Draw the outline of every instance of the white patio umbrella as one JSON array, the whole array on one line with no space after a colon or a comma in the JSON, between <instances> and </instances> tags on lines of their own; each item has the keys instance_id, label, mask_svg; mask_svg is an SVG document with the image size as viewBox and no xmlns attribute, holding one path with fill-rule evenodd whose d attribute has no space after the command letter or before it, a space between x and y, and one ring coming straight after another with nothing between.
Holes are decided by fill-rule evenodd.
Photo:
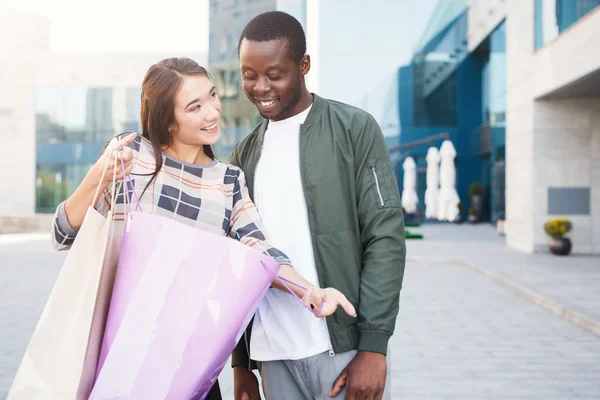
<instances>
[{"instance_id":1,"label":"white patio umbrella","mask_svg":"<svg viewBox=\"0 0 600 400\"><path fill-rule=\"evenodd\" d=\"M440 157L438 149L435 147L429 147L426 158L427 163L426 178L427 187L425 194L426 218L435 219L437 218L439 191L439 169Z\"/></svg>"},{"instance_id":2,"label":"white patio umbrella","mask_svg":"<svg viewBox=\"0 0 600 400\"><path fill-rule=\"evenodd\" d=\"M403 207L407 213L413 213L417 211L417 205L419 201L416 191L416 163L412 157L407 157L403 163L404 177L403 183L402 202Z\"/></svg>"},{"instance_id":3,"label":"white patio umbrella","mask_svg":"<svg viewBox=\"0 0 600 400\"><path fill-rule=\"evenodd\" d=\"M437 215L439 220L444 221L454 221L459 213L458 205L460 201L455 187L456 181L456 171L454 163L454 159L456 156L456 151L451 141L445 140L442 144L440 151L441 164L440 167L440 188Z\"/></svg>"}]
</instances>

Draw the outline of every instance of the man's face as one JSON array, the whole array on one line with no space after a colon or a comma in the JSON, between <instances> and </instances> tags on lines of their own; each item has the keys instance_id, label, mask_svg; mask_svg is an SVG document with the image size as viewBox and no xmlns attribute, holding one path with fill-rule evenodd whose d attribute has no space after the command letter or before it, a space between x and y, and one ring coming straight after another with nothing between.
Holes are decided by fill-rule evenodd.
<instances>
[{"instance_id":1,"label":"man's face","mask_svg":"<svg viewBox=\"0 0 600 400\"><path fill-rule=\"evenodd\" d=\"M298 63L291 59L288 53L287 39L278 39L270 41L260 42L243 39L240 49L240 64L243 88L248 98L257 108L262 117L275 121L291 117L302 111L296 109L304 88L303 76L310 70L310 60L307 55Z\"/></svg>"}]
</instances>

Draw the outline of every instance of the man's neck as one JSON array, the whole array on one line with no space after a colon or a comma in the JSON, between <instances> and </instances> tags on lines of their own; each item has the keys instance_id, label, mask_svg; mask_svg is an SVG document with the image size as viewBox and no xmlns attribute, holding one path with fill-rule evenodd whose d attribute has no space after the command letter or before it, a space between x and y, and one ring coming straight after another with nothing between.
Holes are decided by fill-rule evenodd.
<instances>
[{"instance_id":1,"label":"man's neck","mask_svg":"<svg viewBox=\"0 0 600 400\"><path fill-rule=\"evenodd\" d=\"M281 122L287 120L296 116L302 113L308 109L312 105L313 101L313 97L311 93L305 88L301 97L299 101L289 114L286 115L284 119L282 119L275 121L270 122Z\"/></svg>"}]
</instances>

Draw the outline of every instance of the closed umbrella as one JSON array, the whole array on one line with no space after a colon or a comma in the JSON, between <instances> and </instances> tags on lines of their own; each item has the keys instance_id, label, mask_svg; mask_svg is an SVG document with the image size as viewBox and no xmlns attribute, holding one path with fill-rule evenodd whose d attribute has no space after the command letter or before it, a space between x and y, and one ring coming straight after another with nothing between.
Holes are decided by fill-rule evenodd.
<instances>
[{"instance_id":1,"label":"closed umbrella","mask_svg":"<svg viewBox=\"0 0 600 400\"><path fill-rule=\"evenodd\" d=\"M403 164L404 176L402 198L402 205L406 212L410 214L417 211L417 207L419 200L416 191L416 163L412 157L407 157Z\"/></svg>"},{"instance_id":2,"label":"closed umbrella","mask_svg":"<svg viewBox=\"0 0 600 400\"><path fill-rule=\"evenodd\" d=\"M427 187L425 194L426 218L435 219L437 218L439 191L439 169L440 157L438 149L435 147L429 147L426 158L427 163L426 178Z\"/></svg>"},{"instance_id":3,"label":"closed umbrella","mask_svg":"<svg viewBox=\"0 0 600 400\"><path fill-rule=\"evenodd\" d=\"M454 163L454 159L456 156L456 151L451 141L445 140L442 144L440 151L441 164L440 165L440 189L437 214L440 221L454 221L457 217L459 213L458 205L460 201L455 187L456 181L456 171Z\"/></svg>"}]
</instances>

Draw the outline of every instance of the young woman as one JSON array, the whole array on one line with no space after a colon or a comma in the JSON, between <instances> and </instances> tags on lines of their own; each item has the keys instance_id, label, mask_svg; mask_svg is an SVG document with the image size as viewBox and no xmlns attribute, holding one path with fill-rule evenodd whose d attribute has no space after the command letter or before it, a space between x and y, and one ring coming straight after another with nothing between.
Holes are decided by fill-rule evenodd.
<instances>
[{"instance_id":1,"label":"young woman","mask_svg":"<svg viewBox=\"0 0 600 400\"><path fill-rule=\"evenodd\" d=\"M221 136L219 124L221 108L219 98L206 70L191 59L183 58L170 58L151 66L142 83L141 116L142 134L132 133L121 135L109 143L99 159L89 171L72 196L58 206L54 219L53 243L57 250L69 249L74 240L99 184L104 194L96 205L97 210L106 215L111 204L110 197L114 163L110 161L104 180L100 181L106 162L121 153L124 159L126 174L130 174L143 211L165 216L219 235L227 235L272 257L281 265L279 276L305 286L307 290L294 286L294 290L307 306L323 304L318 317L330 316L341 305L350 316L357 314L352 305L340 292L332 288L320 289L307 282L293 270L286 255L270 245L257 211L249 197L243 171L236 167L225 164L216 159L211 147ZM124 212L123 196L118 196L115 207L116 229L123 228ZM207 399L221 399L218 381ZM275 288L287 290L277 278L272 283ZM117 180L123 180L120 162L116 172Z\"/></svg>"}]
</instances>

